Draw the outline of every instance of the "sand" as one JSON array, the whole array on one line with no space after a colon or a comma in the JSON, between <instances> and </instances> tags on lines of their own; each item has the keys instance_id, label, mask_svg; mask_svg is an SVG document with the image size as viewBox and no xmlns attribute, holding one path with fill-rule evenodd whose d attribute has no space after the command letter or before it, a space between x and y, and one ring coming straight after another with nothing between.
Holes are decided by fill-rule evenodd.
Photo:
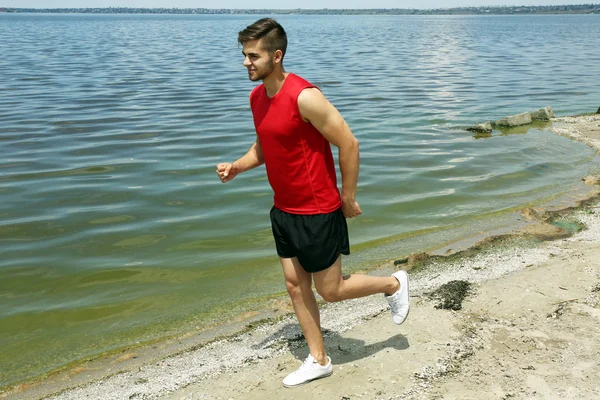
<instances>
[{"instance_id":1,"label":"sand","mask_svg":"<svg viewBox=\"0 0 600 400\"><path fill-rule=\"evenodd\" d=\"M155 346L155 352L147 349L115 356L108 361L80 366L53 376L38 384L21 387L0 397L30 399L337 399L600 399L600 215L600 201L596 198L575 210L553 213L525 210L523 216L536 222L522 231L498 240L489 240L470 251L458 255L426 259L427 268L419 269L419 256L400 267L411 268L411 314L402 326L393 325L385 300L378 296L324 305L321 311L326 344L334 366L333 376L293 389L286 389L280 384L283 377L297 368L308 352L294 316L288 312L275 320L255 323L240 333L190 348L182 341L165 353L165 347ZM600 115L554 119L548 130L600 149ZM473 287L458 310L439 309L430 294L442 285L455 280L469 281ZM567 237L546 222L558 214L584 225L586 229ZM388 274L395 268L392 261L372 273ZM290 306L282 299L281 310Z\"/></svg>"}]
</instances>

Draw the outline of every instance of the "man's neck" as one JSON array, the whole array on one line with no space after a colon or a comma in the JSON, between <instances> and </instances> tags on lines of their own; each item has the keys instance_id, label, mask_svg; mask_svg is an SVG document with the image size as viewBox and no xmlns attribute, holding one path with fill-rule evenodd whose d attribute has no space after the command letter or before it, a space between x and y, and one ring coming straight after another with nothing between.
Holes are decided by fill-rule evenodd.
<instances>
[{"instance_id":1,"label":"man's neck","mask_svg":"<svg viewBox=\"0 0 600 400\"><path fill-rule=\"evenodd\" d=\"M283 70L277 70L279 71L274 71L270 75L263 79L263 83L267 93L267 97L272 97L276 95L279 91L283 85L283 84L289 73L288 73Z\"/></svg>"}]
</instances>

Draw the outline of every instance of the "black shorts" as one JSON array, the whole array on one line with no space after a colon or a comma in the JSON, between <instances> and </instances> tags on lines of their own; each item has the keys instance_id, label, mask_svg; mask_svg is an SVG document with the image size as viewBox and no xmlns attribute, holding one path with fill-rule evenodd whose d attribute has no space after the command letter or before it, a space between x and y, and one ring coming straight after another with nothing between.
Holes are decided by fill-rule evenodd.
<instances>
[{"instance_id":1,"label":"black shorts","mask_svg":"<svg viewBox=\"0 0 600 400\"><path fill-rule=\"evenodd\" d=\"M333 212L325 214L309 215L290 214L273 207L270 213L273 234L275 239L277 254L283 258L297 257L303 268L308 272L312 273L324 270L334 264L340 254L349 255L349 240L347 224L341 208Z\"/></svg>"}]
</instances>

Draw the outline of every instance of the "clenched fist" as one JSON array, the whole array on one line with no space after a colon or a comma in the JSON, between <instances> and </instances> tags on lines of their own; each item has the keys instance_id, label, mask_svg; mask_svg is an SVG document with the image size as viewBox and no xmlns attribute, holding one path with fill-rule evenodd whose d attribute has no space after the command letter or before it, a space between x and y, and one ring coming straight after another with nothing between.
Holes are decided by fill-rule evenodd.
<instances>
[{"instance_id":1,"label":"clenched fist","mask_svg":"<svg viewBox=\"0 0 600 400\"><path fill-rule=\"evenodd\" d=\"M221 163L217 165L216 171L222 183L225 183L235 178L239 172L237 167L236 167L235 163Z\"/></svg>"}]
</instances>

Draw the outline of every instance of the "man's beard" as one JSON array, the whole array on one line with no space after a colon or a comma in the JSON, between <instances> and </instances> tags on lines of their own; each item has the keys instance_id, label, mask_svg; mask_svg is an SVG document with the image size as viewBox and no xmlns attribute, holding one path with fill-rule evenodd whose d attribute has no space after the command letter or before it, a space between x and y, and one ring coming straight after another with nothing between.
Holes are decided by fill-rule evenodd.
<instances>
[{"instance_id":1,"label":"man's beard","mask_svg":"<svg viewBox=\"0 0 600 400\"><path fill-rule=\"evenodd\" d=\"M271 60L267 66L266 65L267 70L259 74L253 76L249 76L250 81L257 81L262 80L267 77L273 72L274 68L274 64Z\"/></svg>"}]
</instances>

